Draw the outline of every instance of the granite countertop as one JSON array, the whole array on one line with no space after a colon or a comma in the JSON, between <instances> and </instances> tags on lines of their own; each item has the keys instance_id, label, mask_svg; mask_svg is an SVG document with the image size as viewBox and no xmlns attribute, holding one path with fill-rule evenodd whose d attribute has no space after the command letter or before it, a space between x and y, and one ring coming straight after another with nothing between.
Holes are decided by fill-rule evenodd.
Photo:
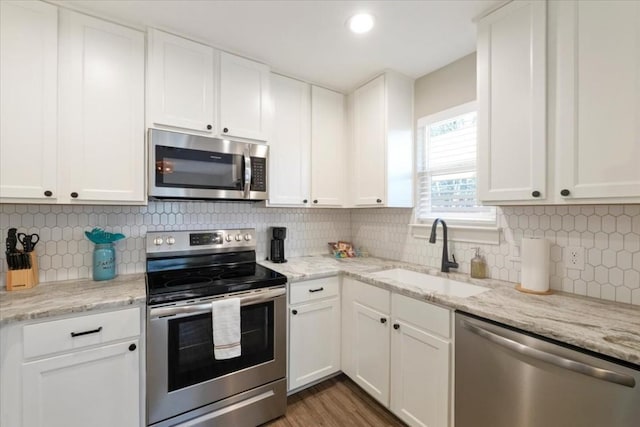
<instances>
[{"instance_id":1,"label":"granite countertop","mask_svg":"<svg viewBox=\"0 0 640 427\"><path fill-rule=\"evenodd\" d=\"M600 300L559 292L546 296L540 296L522 293L515 290L515 284L491 279L471 279L467 274L453 273L442 273L438 270L401 262L375 258L335 259L329 256L291 258L286 264L276 264L266 261L260 263L287 276L291 282L330 276L341 273L378 287L453 309L457 309L550 338L635 364L640 366L640 307ZM369 274L390 268L403 268L487 287L492 290L471 297L463 298L453 297L383 278L373 276Z\"/></svg>"},{"instance_id":2,"label":"granite countertop","mask_svg":"<svg viewBox=\"0 0 640 427\"><path fill-rule=\"evenodd\" d=\"M137 304L144 304L146 300L145 274L136 274L134 275L121 275L112 280L97 282L89 279L44 283L30 289L9 292L4 290L0 291L0 325L32 319L38 319L67 314L94 310L114 308Z\"/></svg>"}]
</instances>

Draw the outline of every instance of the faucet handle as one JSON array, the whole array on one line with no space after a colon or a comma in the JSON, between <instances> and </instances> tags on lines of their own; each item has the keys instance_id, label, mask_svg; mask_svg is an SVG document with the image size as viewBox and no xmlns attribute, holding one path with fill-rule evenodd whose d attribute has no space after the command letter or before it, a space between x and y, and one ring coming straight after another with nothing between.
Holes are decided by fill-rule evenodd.
<instances>
[{"instance_id":1,"label":"faucet handle","mask_svg":"<svg viewBox=\"0 0 640 427\"><path fill-rule=\"evenodd\" d=\"M453 260L454 261L450 262L450 266L453 268L458 268L459 266L456 260L455 256L456 255L452 253L451 255Z\"/></svg>"}]
</instances>

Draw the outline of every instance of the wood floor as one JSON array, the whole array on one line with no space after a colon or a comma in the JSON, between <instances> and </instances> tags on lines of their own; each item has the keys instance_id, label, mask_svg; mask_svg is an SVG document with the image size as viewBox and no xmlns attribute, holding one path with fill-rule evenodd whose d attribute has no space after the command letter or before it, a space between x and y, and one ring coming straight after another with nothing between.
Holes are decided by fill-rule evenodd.
<instances>
[{"instance_id":1,"label":"wood floor","mask_svg":"<svg viewBox=\"0 0 640 427\"><path fill-rule=\"evenodd\" d=\"M363 391L352 381L344 375L340 375L288 397L287 412L285 416L263 425L263 427L299 427L322 426L333 427L356 426L368 427L375 426L405 426L402 422Z\"/></svg>"}]
</instances>

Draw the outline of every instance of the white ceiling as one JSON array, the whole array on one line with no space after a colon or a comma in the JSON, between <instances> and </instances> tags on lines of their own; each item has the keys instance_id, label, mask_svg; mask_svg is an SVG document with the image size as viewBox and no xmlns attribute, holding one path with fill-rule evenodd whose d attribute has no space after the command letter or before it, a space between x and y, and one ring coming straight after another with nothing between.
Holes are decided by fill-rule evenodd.
<instances>
[{"instance_id":1,"label":"white ceiling","mask_svg":"<svg viewBox=\"0 0 640 427\"><path fill-rule=\"evenodd\" d=\"M291 1L134 0L51 0L57 4L66 6L137 27L151 26L173 32L270 65L272 70L344 92L350 91L384 69L393 69L415 78L435 70L475 50L475 26L471 19L502 0L348 1ZM376 26L368 35L353 35L344 24L350 16L359 11L371 12L376 18Z\"/></svg>"}]
</instances>

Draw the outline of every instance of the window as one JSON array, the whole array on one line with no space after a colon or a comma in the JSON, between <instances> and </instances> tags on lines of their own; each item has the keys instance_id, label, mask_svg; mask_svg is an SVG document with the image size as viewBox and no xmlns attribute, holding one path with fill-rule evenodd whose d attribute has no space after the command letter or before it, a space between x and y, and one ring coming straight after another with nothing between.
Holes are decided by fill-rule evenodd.
<instances>
[{"instance_id":1,"label":"window","mask_svg":"<svg viewBox=\"0 0 640 427\"><path fill-rule=\"evenodd\" d=\"M471 102L418 120L417 145L417 194L416 219L418 223L428 223L439 217L449 220L453 223L473 225L495 225L496 219L495 208L481 206L477 200L476 158L477 122L476 104Z\"/></svg>"}]
</instances>

